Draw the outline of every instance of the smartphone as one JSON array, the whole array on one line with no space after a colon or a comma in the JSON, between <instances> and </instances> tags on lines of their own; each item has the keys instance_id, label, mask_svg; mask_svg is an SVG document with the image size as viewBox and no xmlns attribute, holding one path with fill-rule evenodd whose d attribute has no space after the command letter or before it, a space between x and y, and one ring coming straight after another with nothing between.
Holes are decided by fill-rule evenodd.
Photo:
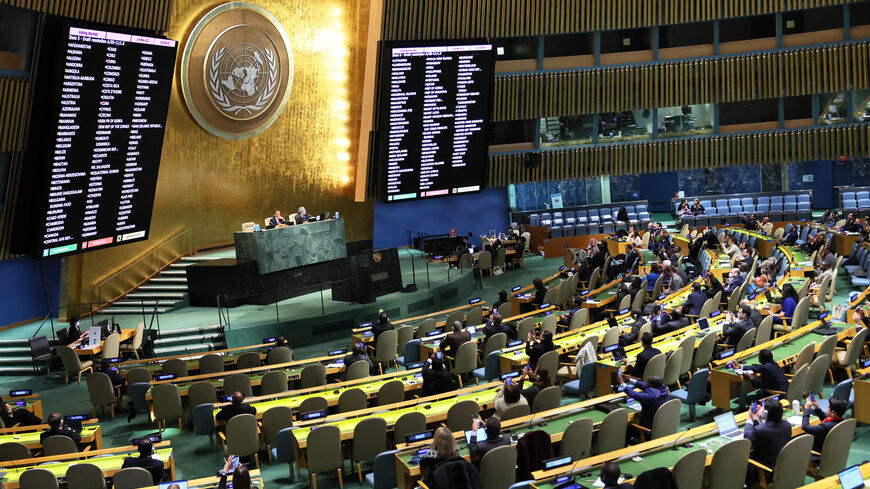
<instances>
[{"instance_id":1,"label":"smartphone","mask_svg":"<svg viewBox=\"0 0 870 489\"><path fill-rule=\"evenodd\" d=\"M727 368L732 369L734 368L734 366L733 362L729 362L727 365Z\"/></svg>"},{"instance_id":2,"label":"smartphone","mask_svg":"<svg viewBox=\"0 0 870 489\"><path fill-rule=\"evenodd\" d=\"M442 353L443 352L439 351L436 353L436 357L440 359L442 358Z\"/></svg>"},{"instance_id":3,"label":"smartphone","mask_svg":"<svg viewBox=\"0 0 870 489\"><path fill-rule=\"evenodd\" d=\"M810 392L809 394L809 398L812 403L815 403L816 401L816 397L815 399L814 393Z\"/></svg>"},{"instance_id":4,"label":"smartphone","mask_svg":"<svg viewBox=\"0 0 870 489\"><path fill-rule=\"evenodd\" d=\"M753 413L755 413L757 408L757 401L753 401L752 405L751 406L750 411Z\"/></svg>"},{"instance_id":5,"label":"smartphone","mask_svg":"<svg viewBox=\"0 0 870 489\"><path fill-rule=\"evenodd\" d=\"M512 380L511 378L507 378L506 381L506 385L510 385L512 384Z\"/></svg>"}]
</instances>

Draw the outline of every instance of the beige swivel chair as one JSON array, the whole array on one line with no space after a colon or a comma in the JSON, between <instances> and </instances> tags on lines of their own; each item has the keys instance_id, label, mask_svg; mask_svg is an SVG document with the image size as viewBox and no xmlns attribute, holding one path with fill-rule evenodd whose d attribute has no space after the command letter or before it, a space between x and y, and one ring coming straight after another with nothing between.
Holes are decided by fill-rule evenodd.
<instances>
[{"instance_id":1,"label":"beige swivel chair","mask_svg":"<svg viewBox=\"0 0 870 489\"><path fill-rule=\"evenodd\" d=\"M249 222L251 221L242 223L241 227L241 231L244 232L254 232L256 227L256 223L254 222Z\"/></svg>"},{"instance_id":2,"label":"beige swivel chair","mask_svg":"<svg viewBox=\"0 0 870 489\"><path fill-rule=\"evenodd\" d=\"M387 382L381 386L378 392L377 402L378 406L384 406L404 401L405 387L404 383L402 381L394 379Z\"/></svg>"},{"instance_id":3,"label":"beige swivel chair","mask_svg":"<svg viewBox=\"0 0 870 489\"><path fill-rule=\"evenodd\" d=\"M470 400L465 400L453 404L447 412L446 427L452 432L464 431L470 428L473 417L477 415L479 411L479 406L476 401Z\"/></svg>"},{"instance_id":4,"label":"beige swivel chair","mask_svg":"<svg viewBox=\"0 0 870 489\"><path fill-rule=\"evenodd\" d=\"M767 315L761 322L756 330L754 345L757 346L761 344L765 343L769 341L771 337L773 324L773 315Z\"/></svg>"},{"instance_id":5,"label":"beige swivel chair","mask_svg":"<svg viewBox=\"0 0 870 489\"><path fill-rule=\"evenodd\" d=\"M188 376L188 366L186 361L182 359L178 358L174 358L165 361L161 366L161 372L165 374L175 374L177 378L186 377Z\"/></svg>"},{"instance_id":6,"label":"beige swivel chair","mask_svg":"<svg viewBox=\"0 0 870 489\"><path fill-rule=\"evenodd\" d=\"M435 331L437 322L435 318L430 317L423 319L416 329L415 333L416 337L421 339L426 337L429 332Z\"/></svg>"},{"instance_id":7,"label":"beige swivel chair","mask_svg":"<svg viewBox=\"0 0 870 489\"><path fill-rule=\"evenodd\" d=\"M310 397L306 399L301 402L298 409L298 413L300 416L307 413L319 411L324 411L328 410L328 401L322 397L317 396L315 397Z\"/></svg>"},{"instance_id":8,"label":"beige swivel chair","mask_svg":"<svg viewBox=\"0 0 870 489\"><path fill-rule=\"evenodd\" d=\"M14 460L27 459L32 458L32 454L29 448L24 444L17 442L7 442L0 445L0 462L4 462Z\"/></svg>"},{"instance_id":9,"label":"beige swivel chair","mask_svg":"<svg viewBox=\"0 0 870 489\"><path fill-rule=\"evenodd\" d=\"M177 419L180 433L182 430L182 419L184 415L184 411L178 387L174 384L157 384L151 388L152 401L155 419L157 420L160 432L165 428L167 420Z\"/></svg>"},{"instance_id":10,"label":"beige swivel chair","mask_svg":"<svg viewBox=\"0 0 870 489\"><path fill-rule=\"evenodd\" d=\"M44 457L67 454L79 452L78 444L67 436L61 435L54 435L46 438L42 441L43 452L42 455Z\"/></svg>"},{"instance_id":11,"label":"beige swivel chair","mask_svg":"<svg viewBox=\"0 0 870 489\"><path fill-rule=\"evenodd\" d=\"M516 446L510 445L495 448L490 450L482 457L480 467L480 489L501 489L509 487L515 482L516 474L517 450Z\"/></svg>"},{"instance_id":12,"label":"beige swivel chair","mask_svg":"<svg viewBox=\"0 0 870 489\"><path fill-rule=\"evenodd\" d=\"M476 306L468 310L466 317L466 326L476 326L484 323L483 318L483 314L481 306Z\"/></svg>"},{"instance_id":13,"label":"beige swivel chair","mask_svg":"<svg viewBox=\"0 0 870 489\"><path fill-rule=\"evenodd\" d=\"M664 385L669 386L678 385L680 376L682 372L680 371L683 364L683 356L684 352L682 348L677 348L666 360L663 378Z\"/></svg>"},{"instance_id":14,"label":"beige swivel chair","mask_svg":"<svg viewBox=\"0 0 870 489\"><path fill-rule=\"evenodd\" d=\"M832 368L838 368L844 370L849 378L852 378L852 370L865 344L868 330L867 328L862 328L851 341L845 350L837 350L833 359Z\"/></svg>"},{"instance_id":15,"label":"beige swivel chair","mask_svg":"<svg viewBox=\"0 0 870 489\"><path fill-rule=\"evenodd\" d=\"M293 353L289 347L284 346L274 348L268 352L266 360L266 365L272 365L288 363L293 361Z\"/></svg>"},{"instance_id":16,"label":"beige swivel chair","mask_svg":"<svg viewBox=\"0 0 870 489\"><path fill-rule=\"evenodd\" d=\"M261 395L270 395L285 392L288 390L287 377L284 371L273 371L265 374L261 380L260 391Z\"/></svg>"},{"instance_id":17,"label":"beige swivel chair","mask_svg":"<svg viewBox=\"0 0 870 489\"><path fill-rule=\"evenodd\" d=\"M587 458L591 455L592 439L594 428L594 424L592 418L578 418L570 423L563 433L562 439L559 452L560 457L572 456L572 460L579 460Z\"/></svg>"},{"instance_id":18,"label":"beige swivel chair","mask_svg":"<svg viewBox=\"0 0 870 489\"><path fill-rule=\"evenodd\" d=\"M397 420L393 428L394 444L406 443L406 436L408 435L422 432L426 430L426 417L422 412L412 411L401 415Z\"/></svg>"},{"instance_id":19,"label":"beige swivel chair","mask_svg":"<svg viewBox=\"0 0 870 489\"><path fill-rule=\"evenodd\" d=\"M368 408L367 407L367 395L361 388L347 388L339 395L338 404L338 409L339 413L351 412Z\"/></svg>"},{"instance_id":20,"label":"beige swivel chair","mask_svg":"<svg viewBox=\"0 0 870 489\"><path fill-rule=\"evenodd\" d=\"M693 487L700 488L703 486L703 478L706 467L706 460L707 454L705 449L696 449L682 456L673 467L672 472L677 483L677 487L683 488L684 487L689 488Z\"/></svg>"},{"instance_id":21,"label":"beige swivel chair","mask_svg":"<svg viewBox=\"0 0 870 489\"><path fill-rule=\"evenodd\" d=\"M842 421L833 427L828 433L825 438L818 466L815 468L811 468L810 473L814 478L819 479L833 476L842 471L846 468L854 434L857 422L853 417Z\"/></svg>"},{"instance_id":22,"label":"beige swivel chair","mask_svg":"<svg viewBox=\"0 0 870 489\"><path fill-rule=\"evenodd\" d=\"M309 432L307 440L307 463L312 489L317 489L317 474L337 470L339 486L343 488L343 460L340 427L333 425L324 425L315 430Z\"/></svg>"},{"instance_id":23,"label":"beige swivel chair","mask_svg":"<svg viewBox=\"0 0 870 489\"><path fill-rule=\"evenodd\" d=\"M808 395L810 393L818 394L822 398L822 390L826 374L827 374L831 362L829 355L822 355L813 360L809 367L804 395Z\"/></svg>"},{"instance_id":24,"label":"beige swivel chair","mask_svg":"<svg viewBox=\"0 0 870 489\"><path fill-rule=\"evenodd\" d=\"M620 449L625 447L626 436L628 424L628 411L624 408L619 408L606 415L599 428L597 436L594 445L594 450L596 454L601 454Z\"/></svg>"},{"instance_id":25,"label":"beige swivel chair","mask_svg":"<svg viewBox=\"0 0 870 489\"><path fill-rule=\"evenodd\" d=\"M107 374L100 372L96 372L86 376L86 382L90 400L93 410L93 417L96 418L96 406L110 406L111 417L114 417L114 409L119 397L118 397L110 379Z\"/></svg>"},{"instance_id":26,"label":"beige swivel chair","mask_svg":"<svg viewBox=\"0 0 870 489\"><path fill-rule=\"evenodd\" d=\"M327 385L326 384L326 369L324 365L320 364L312 364L304 367L300 375L300 385L302 389Z\"/></svg>"},{"instance_id":27,"label":"beige swivel chair","mask_svg":"<svg viewBox=\"0 0 870 489\"><path fill-rule=\"evenodd\" d=\"M364 360L359 360L347 367L345 374L345 379L346 381L362 379L368 377L370 374L370 365L368 361Z\"/></svg>"},{"instance_id":28,"label":"beige swivel chair","mask_svg":"<svg viewBox=\"0 0 870 489\"><path fill-rule=\"evenodd\" d=\"M374 359L374 361L378 366L381 375L385 372L384 364L388 369L391 362L398 370L398 365L396 364L398 344L398 333L394 330L382 332L378 337Z\"/></svg>"},{"instance_id":29,"label":"beige swivel chair","mask_svg":"<svg viewBox=\"0 0 870 489\"><path fill-rule=\"evenodd\" d=\"M642 441L646 441L647 437L651 440L671 435L678 432L680 419L681 401L678 399L672 399L667 401L659 407L654 416L653 425L651 430L637 424L632 425L640 431Z\"/></svg>"},{"instance_id":30,"label":"beige swivel chair","mask_svg":"<svg viewBox=\"0 0 870 489\"><path fill-rule=\"evenodd\" d=\"M481 251L477 258L477 267L480 272L483 273L485 272L491 275L493 267L493 260L492 255L490 251Z\"/></svg>"},{"instance_id":31,"label":"beige swivel chair","mask_svg":"<svg viewBox=\"0 0 870 489\"><path fill-rule=\"evenodd\" d=\"M91 463L78 463L68 468L66 474L67 489L106 489L106 483L104 475L102 471L98 466Z\"/></svg>"},{"instance_id":32,"label":"beige swivel chair","mask_svg":"<svg viewBox=\"0 0 870 489\"><path fill-rule=\"evenodd\" d=\"M112 485L113 489L136 489L149 487L154 485L152 474L147 470L140 467L127 467L120 470L113 475L112 480Z\"/></svg>"},{"instance_id":33,"label":"beige swivel chair","mask_svg":"<svg viewBox=\"0 0 870 489\"><path fill-rule=\"evenodd\" d=\"M256 467L259 468L259 463L258 454L260 447L260 439L257 421L255 416L251 414L238 414L229 419L226 425L226 434L219 432L218 435L225 444L225 453L228 455L234 455L240 457L249 456L253 456L255 461Z\"/></svg>"},{"instance_id":34,"label":"beige swivel chair","mask_svg":"<svg viewBox=\"0 0 870 489\"><path fill-rule=\"evenodd\" d=\"M127 386L131 385L135 383L148 383L152 380L153 376L151 371L145 368L139 367L131 369L127 372Z\"/></svg>"},{"instance_id":35,"label":"beige swivel chair","mask_svg":"<svg viewBox=\"0 0 870 489\"><path fill-rule=\"evenodd\" d=\"M269 461L272 461L271 446L276 442L278 432L285 428L292 427L293 423L292 412L291 408L287 406L275 406L263 412L261 421L262 427L262 433L263 439L267 447Z\"/></svg>"},{"instance_id":36,"label":"beige swivel chair","mask_svg":"<svg viewBox=\"0 0 870 489\"><path fill-rule=\"evenodd\" d=\"M368 417L360 422L355 426L353 440L357 440L352 444L351 456L351 460L355 462L360 483L363 479L361 463L373 463L378 454L387 450L387 423L383 418L377 417Z\"/></svg>"},{"instance_id":37,"label":"beige swivel chair","mask_svg":"<svg viewBox=\"0 0 870 489\"><path fill-rule=\"evenodd\" d=\"M236 362L236 368L239 370L255 368L259 367L261 364L260 354L257 352L246 352L239 356Z\"/></svg>"},{"instance_id":38,"label":"beige swivel chair","mask_svg":"<svg viewBox=\"0 0 870 489\"><path fill-rule=\"evenodd\" d=\"M743 489L745 485L746 473L751 445L751 441L746 439L730 441L714 452L709 471L709 489Z\"/></svg>"},{"instance_id":39,"label":"beige swivel chair","mask_svg":"<svg viewBox=\"0 0 870 489\"><path fill-rule=\"evenodd\" d=\"M230 395L236 392L239 392L246 397L249 397L253 396L250 376L242 373L237 374L232 374L225 377L223 381L223 385L224 395Z\"/></svg>"},{"instance_id":40,"label":"beige swivel chair","mask_svg":"<svg viewBox=\"0 0 870 489\"><path fill-rule=\"evenodd\" d=\"M188 403L191 408L193 408L201 404L212 404L217 403L217 398L215 386L211 383L206 381L199 381L192 384L188 387Z\"/></svg>"},{"instance_id":41,"label":"beige swivel chair","mask_svg":"<svg viewBox=\"0 0 870 489\"><path fill-rule=\"evenodd\" d=\"M224 371L224 364L223 357L220 355L212 353L213 354L207 354L200 358L198 363L199 365L199 374L206 374L219 373Z\"/></svg>"},{"instance_id":42,"label":"beige swivel chair","mask_svg":"<svg viewBox=\"0 0 870 489\"><path fill-rule=\"evenodd\" d=\"M81 383L82 372L93 372L93 362L89 360L85 361L81 361L73 349L67 346L58 346L57 351L63 364L65 372L65 380L68 384L70 375L78 375L78 383Z\"/></svg>"},{"instance_id":43,"label":"beige swivel chair","mask_svg":"<svg viewBox=\"0 0 870 489\"><path fill-rule=\"evenodd\" d=\"M517 404L507 409L501 416L501 421L503 422L512 419L524 417L529 415L531 411L531 407L527 404Z\"/></svg>"},{"instance_id":44,"label":"beige swivel chair","mask_svg":"<svg viewBox=\"0 0 870 489\"><path fill-rule=\"evenodd\" d=\"M759 478L763 488L788 489L797 488L803 486L810 458L810 454L813 443L812 435L804 434L794 438L785 445L779 453L776 460L775 468L771 469L758 462L750 459L750 463L758 468ZM767 480L767 472L773 472L771 481Z\"/></svg>"},{"instance_id":45,"label":"beige swivel chair","mask_svg":"<svg viewBox=\"0 0 870 489\"><path fill-rule=\"evenodd\" d=\"M642 380L644 382L648 382L648 380L651 376L664 377L664 373L666 364L666 358L664 353L660 353L651 358L644 369Z\"/></svg>"},{"instance_id":46,"label":"beige swivel chair","mask_svg":"<svg viewBox=\"0 0 870 489\"><path fill-rule=\"evenodd\" d=\"M101 352L100 358L103 359L116 358L120 356L120 335L117 333L112 333L104 340Z\"/></svg>"},{"instance_id":47,"label":"beige swivel chair","mask_svg":"<svg viewBox=\"0 0 870 489\"><path fill-rule=\"evenodd\" d=\"M128 344L121 344L120 349L121 353L131 353L138 359L140 358L139 353L143 344L144 334L144 323L140 321L135 328L133 336Z\"/></svg>"},{"instance_id":48,"label":"beige swivel chair","mask_svg":"<svg viewBox=\"0 0 870 489\"><path fill-rule=\"evenodd\" d=\"M33 467L23 472L19 479L19 485L20 489L59 489L58 476L46 469Z\"/></svg>"},{"instance_id":49,"label":"beige swivel chair","mask_svg":"<svg viewBox=\"0 0 870 489\"><path fill-rule=\"evenodd\" d=\"M537 413L550 410L559 407L561 400L561 388L557 386L550 386L543 389L534 397L531 409L531 413Z\"/></svg>"},{"instance_id":50,"label":"beige swivel chair","mask_svg":"<svg viewBox=\"0 0 870 489\"><path fill-rule=\"evenodd\" d=\"M517 328L518 333L517 337L524 340L528 337L528 332L535 328L536 322L534 317L525 317L518 323Z\"/></svg>"}]
</instances>

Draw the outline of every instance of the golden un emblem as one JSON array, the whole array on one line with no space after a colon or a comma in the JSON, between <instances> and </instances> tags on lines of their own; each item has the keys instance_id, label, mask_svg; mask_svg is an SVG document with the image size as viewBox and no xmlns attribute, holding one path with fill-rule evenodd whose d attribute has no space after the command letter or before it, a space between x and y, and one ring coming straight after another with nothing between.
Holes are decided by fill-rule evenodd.
<instances>
[{"instance_id":1,"label":"golden un emblem","mask_svg":"<svg viewBox=\"0 0 870 489\"><path fill-rule=\"evenodd\" d=\"M283 111L292 88L293 74L293 56L286 33L281 25L273 15L261 7L244 2L230 2L219 6L206 13L193 29L187 41L182 57L181 80L184 99L193 117L204 129L217 136L228 139L243 139L256 135L268 128Z\"/></svg>"}]
</instances>

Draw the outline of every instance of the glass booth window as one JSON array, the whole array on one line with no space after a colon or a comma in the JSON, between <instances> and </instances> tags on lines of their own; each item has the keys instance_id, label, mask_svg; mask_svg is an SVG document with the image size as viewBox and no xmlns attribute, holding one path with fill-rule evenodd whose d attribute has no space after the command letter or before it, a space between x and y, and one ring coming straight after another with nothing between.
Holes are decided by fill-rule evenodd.
<instances>
[{"instance_id":1,"label":"glass booth window","mask_svg":"<svg viewBox=\"0 0 870 489\"><path fill-rule=\"evenodd\" d=\"M820 95L820 102L819 106L821 111L818 118L818 124L823 125L839 124L848 122L847 106L846 101L846 92L839 92L839 93Z\"/></svg>"},{"instance_id":2,"label":"glass booth window","mask_svg":"<svg viewBox=\"0 0 870 489\"><path fill-rule=\"evenodd\" d=\"M603 113L599 114L598 134L599 141L604 143L611 142L637 140L650 138L652 133L652 111L648 109L639 109L639 110Z\"/></svg>"},{"instance_id":3,"label":"glass booth window","mask_svg":"<svg viewBox=\"0 0 870 489\"><path fill-rule=\"evenodd\" d=\"M589 144L593 142L593 115L587 115L583 116L555 117L540 119L541 147L552 147L572 145Z\"/></svg>"},{"instance_id":4,"label":"glass booth window","mask_svg":"<svg viewBox=\"0 0 870 489\"><path fill-rule=\"evenodd\" d=\"M853 114L854 121L861 122L865 122L870 121L870 90L852 91L852 99L855 109L854 116Z\"/></svg>"},{"instance_id":5,"label":"glass booth window","mask_svg":"<svg viewBox=\"0 0 870 489\"><path fill-rule=\"evenodd\" d=\"M658 137L662 138L684 136L702 134L712 134L713 130L714 108L714 104L702 104L698 105L693 105L670 107L658 109Z\"/></svg>"}]
</instances>

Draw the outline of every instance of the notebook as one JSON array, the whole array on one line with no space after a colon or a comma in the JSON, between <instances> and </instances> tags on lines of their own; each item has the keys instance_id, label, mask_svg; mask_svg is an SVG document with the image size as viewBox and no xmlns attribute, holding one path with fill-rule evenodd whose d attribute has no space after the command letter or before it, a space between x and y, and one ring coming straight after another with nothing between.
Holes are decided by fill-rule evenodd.
<instances>
[{"instance_id":1,"label":"notebook","mask_svg":"<svg viewBox=\"0 0 870 489\"><path fill-rule=\"evenodd\" d=\"M720 436L731 440L743 439L743 430L738 428L733 412L726 412L714 418Z\"/></svg>"}]
</instances>

